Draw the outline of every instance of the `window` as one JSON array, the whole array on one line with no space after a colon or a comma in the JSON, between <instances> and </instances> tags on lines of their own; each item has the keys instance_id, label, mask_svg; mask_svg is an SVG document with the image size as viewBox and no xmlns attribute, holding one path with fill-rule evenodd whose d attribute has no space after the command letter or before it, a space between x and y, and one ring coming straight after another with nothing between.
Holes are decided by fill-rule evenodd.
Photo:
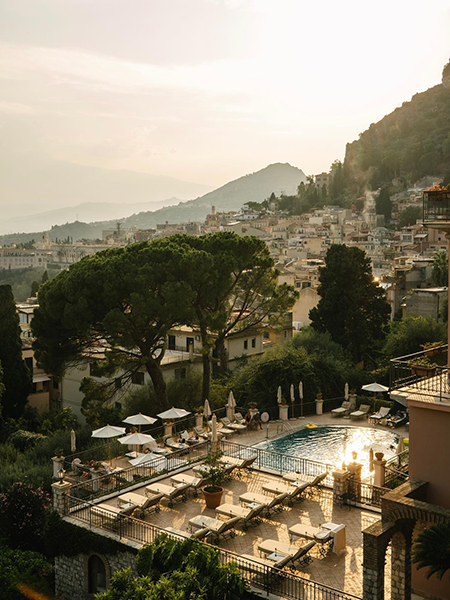
<instances>
[{"instance_id":1,"label":"window","mask_svg":"<svg viewBox=\"0 0 450 600\"><path fill-rule=\"evenodd\" d=\"M182 367L182 368L175 369L174 374L175 379L177 380L186 378L186 368Z\"/></svg>"},{"instance_id":2,"label":"window","mask_svg":"<svg viewBox=\"0 0 450 600\"><path fill-rule=\"evenodd\" d=\"M105 565L103 561L100 557L96 555L91 555L88 561L88 589L89 593L93 594L95 593L106 592L106 572Z\"/></svg>"},{"instance_id":3,"label":"window","mask_svg":"<svg viewBox=\"0 0 450 600\"><path fill-rule=\"evenodd\" d=\"M251 344L253 349L254 348L256 347L256 338L252 338Z\"/></svg>"},{"instance_id":4,"label":"window","mask_svg":"<svg viewBox=\"0 0 450 600\"><path fill-rule=\"evenodd\" d=\"M192 337L186 337L186 351L189 352L190 350L190 344L192 343L193 347L194 345L194 338Z\"/></svg>"},{"instance_id":5,"label":"window","mask_svg":"<svg viewBox=\"0 0 450 600\"><path fill-rule=\"evenodd\" d=\"M248 349L248 340L244 340L244 350Z\"/></svg>"},{"instance_id":6,"label":"window","mask_svg":"<svg viewBox=\"0 0 450 600\"><path fill-rule=\"evenodd\" d=\"M136 372L132 374L131 380L133 384L140 385L144 385L144 373L142 372Z\"/></svg>"},{"instance_id":7,"label":"window","mask_svg":"<svg viewBox=\"0 0 450 600\"><path fill-rule=\"evenodd\" d=\"M270 336L268 331L265 331L263 334L264 339L269 339Z\"/></svg>"},{"instance_id":8,"label":"window","mask_svg":"<svg viewBox=\"0 0 450 600\"><path fill-rule=\"evenodd\" d=\"M168 349L171 350L175 350L176 346L175 342L176 340L175 335L168 335Z\"/></svg>"}]
</instances>

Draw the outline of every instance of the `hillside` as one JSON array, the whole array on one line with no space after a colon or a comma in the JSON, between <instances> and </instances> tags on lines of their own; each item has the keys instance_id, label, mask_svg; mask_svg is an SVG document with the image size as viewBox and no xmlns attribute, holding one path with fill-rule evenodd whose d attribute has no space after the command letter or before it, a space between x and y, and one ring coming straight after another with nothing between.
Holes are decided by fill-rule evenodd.
<instances>
[{"instance_id":1,"label":"hillside","mask_svg":"<svg viewBox=\"0 0 450 600\"><path fill-rule=\"evenodd\" d=\"M394 177L402 177L408 183L412 183L425 176L443 176L450 171L450 91L441 84L412 96L411 101L405 103L378 122L370 126L357 141L347 144L344 164L346 175L360 186L371 185L374 190L384 184L389 184Z\"/></svg>"},{"instance_id":2,"label":"hillside","mask_svg":"<svg viewBox=\"0 0 450 600\"><path fill-rule=\"evenodd\" d=\"M128 228L134 225L140 228L154 227L158 224L166 221L173 223L204 220L207 214L211 212L211 207L215 206L217 211L238 211L247 201L255 201L260 202L269 197L273 191L278 196L283 192L287 195L296 193L298 184L307 180L302 170L287 164L276 163L256 172L239 178L199 198L167 207L151 212L145 211L120 220L124 227ZM77 222L54 226L50 230L50 238L53 242L56 238L64 239L70 236L74 241L84 238L94 238L101 237L102 230L116 227L117 219L92 223L83 223ZM40 231L35 233L0 235L0 245L11 243L22 243L33 239L40 240Z\"/></svg>"}]
</instances>

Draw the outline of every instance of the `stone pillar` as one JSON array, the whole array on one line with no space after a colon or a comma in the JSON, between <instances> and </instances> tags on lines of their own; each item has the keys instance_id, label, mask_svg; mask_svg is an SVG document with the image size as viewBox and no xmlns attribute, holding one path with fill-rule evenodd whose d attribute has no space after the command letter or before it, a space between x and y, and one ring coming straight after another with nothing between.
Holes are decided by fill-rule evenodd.
<instances>
[{"instance_id":1,"label":"stone pillar","mask_svg":"<svg viewBox=\"0 0 450 600\"><path fill-rule=\"evenodd\" d=\"M391 600L410 600L411 596L411 543L407 542L402 534L398 532L391 538L391 555L392 559L391 578Z\"/></svg>"},{"instance_id":2,"label":"stone pillar","mask_svg":"<svg viewBox=\"0 0 450 600\"><path fill-rule=\"evenodd\" d=\"M61 516L67 515L69 512L69 491L73 484L65 481L61 481L52 484L53 507L57 513Z\"/></svg>"},{"instance_id":3,"label":"stone pillar","mask_svg":"<svg viewBox=\"0 0 450 600\"><path fill-rule=\"evenodd\" d=\"M361 498L361 485L360 487L361 480L362 464L358 463L355 461L347 465L347 469L349 474L349 478L351 482L349 485L350 490L354 495L354 501L359 502Z\"/></svg>"},{"instance_id":4,"label":"stone pillar","mask_svg":"<svg viewBox=\"0 0 450 600\"><path fill-rule=\"evenodd\" d=\"M52 456L53 466L53 477L54 481L59 479L58 472L63 469L64 461L65 460L63 456L58 457L54 456L53 458Z\"/></svg>"},{"instance_id":5,"label":"stone pillar","mask_svg":"<svg viewBox=\"0 0 450 600\"><path fill-rule=\"evenodd\" d=\"M195 415L196 427L200 427L203 428L203 413L198 413Z\"/></svg>"},{"instance_id":6,"label":"stone pillar","mask_svg":"<svg viewBox=\"0 0 450 600\"><path fill-rule=\"evenodd\" d=\"M319 415L323 414L323 398L317 398L315 399L316 405L316 414Z\"/></svg>"},{"instance_id":7,"label":"stone pillar","mask_svg":"<svg viewBox=\"0 0 450 600\"><path fill-rule=\"evenodd\" d=\"M333 503L340 505L342 504L342 496L347 493L348 489L348 478L349 474L346 470L340 469L332 472L333 480Z\"/></svg>"},{"instance_id":8,"label":"stone pillar","mask_svg":"<svg viewBox=\"0 0 450 600\"><path fill-rule=\"evenodd\" d=\"M169 437L173 435L173 423L171 422L164 422L164 437Z\"/></svg>"},{"instance_id":9,"label":"stone pillar","mask_svg":"<svg viewBox=\"0 0 450 600\"><path fill-rule=\"evenodd\" d=\"M92 484L92 492L96 492L99 490L100 484L99 479L103 473L101 470L93 469L91 469L91 477L92 481L91 486Z\"/></svg>"},{"instance_id":10,"label":"stone pillar","mask_svg":"<svg viewBox=\"0 0 450 600\"><path fill-rule=\"evenodd\" d=\"M349 413L356 410L356 407L357 395L354 393L350 394L349 395Z\"/></svg>"},{"instance_id":11,"label":"stone pillar","mask_svg":"<svg viewBox=\"0 0 450 600\"><path fill-rule=\"evenodd\" d=\"M374 471L374 485L378 487L384 487L385 483L385 476L386 460L383 459L384 453L376 453L375 458L373 461Z\"/></svg>"},{"instance_id":12,"label":"stone pillar","mask_svg":"<svg viewBox=\"0 0 450 600\"><path fill-rule=\"evenodd\" d=\"M384 581L385 559L385 547L381 545L378 537L370 535L363 531L363 600L384 600Z\"/></svg>"},{"instance_id":13,"label":"stone pillar","mask_svg":"<svg viewBox=\"0 0 450 600\"><path fill-rule=\"evenodd\" d=\"M279 404L279 419L282 421L287 421L288 419L288 410L289 408L287 404Z\"/></svg>"}]
</instances>

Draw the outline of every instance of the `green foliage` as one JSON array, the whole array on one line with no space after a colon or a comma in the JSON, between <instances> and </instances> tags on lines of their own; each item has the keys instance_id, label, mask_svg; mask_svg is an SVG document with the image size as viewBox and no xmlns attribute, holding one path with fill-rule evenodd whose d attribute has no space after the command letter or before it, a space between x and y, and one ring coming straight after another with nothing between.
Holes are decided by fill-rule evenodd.
<instances>
[{"instance_id":1,"label":"green foliage","mask_svg":"<svg viewBox=\"0 0 450 600\"><path fill-rule=\"evenodd\" d=\"M1 596L3 600L24 600L24 598L42 598L48 600L54 597L53 593L54 579L54 567L39 553L30 551L12 550L4 547L0 547L0 582Z\"/></svg>"},{"instance_id":2,"label":"green foliage","mask_svg":"<svg viewBox=\"0 0 450 600\"><path fill-rule=\"evenodd\" d=\"M62 519L56 512L52 510L48 513L43 531L44 542L43 546L43 550L47 556L53 558L57 556L73 556L90 552L101 554L116 554L125 550L125 546L121 543L110 538L95 533L83 527L79 527ZM127 545L126 549L128 552L133 550Z\"/></svg>"},{"instance_id":3,"label":"green foliage","mask_svg":"<svg viewBox=\"0 0 450 600\"><path fill-rule=\"evenodd\" d=\"M219 460L222 455L221 451L216 453L207 455L203 461L210 468L200 471L201 476L206 479L208 484L207 491L213 493L222 491L222 485L227 477L227 472L224 464Z\"/></svg>"},{"instance_id":4,"label":"green foliage","mask_svg":"<svg viewBox=\"0 0 450 600\"><path fill-rule=\"evenodd\" d=\"M288 397L291 383L298 387L299 381L303 381L305 402L316 397L317 393L322 392L325 398L341 396L348 373L348 363L329 355L325 355L318 352L309 353L304 347L297 347L297 341L279 346L275 346L266 351L263 356L255 359L240 368L233 371L228 382L228 388L232 389L241 406L253 401L263 410L277 407L277 388L281 385L284 396Z\"/></svg>"},{"instance_id":5,"label":"green foliage","mask_svg":"<svg viewBox=\"0 0 450 600\"><path fill-rule=\"evenodd\" d=\"M44 272L44 268L36 268L30 267L25 269L0 269L0 284L7 284L11 285L14 297L16 301L21 302L25 301L30 296L30 292L33 282L39 282L41 279ZM59 267L56 269L49 269L49 277L52 278L60 271Z\"/></svg>"},{"instance_id":6,"label":"green foliage","mask_svg":"<svg viewBox=\"0 0 450 600\"><path fill-rule=\"evenodd\" d=\"M383 187L380 192L376 199L376 214L384 215L386 224L388 223L391 218L392 204L388 189Z\"/></svg>"},{"instance_id":7,"label":"green foliage","mask_svg":"<svg viewBox=\"0 0 450 600\"><path fill-rule=\"evenodd\" d=\"M425 577L428 579L433 575L437 575L438 579L442 579L444 575L450 568L450 524L444 524L434 525L421 531L416 539L412 549L412 561L418 569L429 567Z\"/></svg>"},{"instance_id":8,"label":"green foliage","mask_svg":"<svg viewBox=\"0 0 450 600\"><path fill-rule=\"evenodd\" d=\"M447 339L447 326L441 321L437 321L430 317L426 318L422 317L409 317L402 321L391 322L389 330L383 350L383 354L388 358L393 358L419 352L423 349L423 345L429 342L435 342Z\"/></svg>"},{"instance_id":9,"label":"green foliage","mask_svg":"<svg viewBox=\"0 0 450 600\"><path fill-rule=\"evenodd\" d=\"M35 281L33 281L31 285L30 295L31 297L35 297L37 295L39 288L39 282Z\"/></svg>"},{"instance_id":10,"label":"green foliage","mask_svg":"<svg viewBox=\"0 0 450 600\"><path fill-rule=\"evenodd\" d=\"M426 175L438 175L447 171L450 157L450 145L447 143L450 135L450 91L440 84L422 93L414 95L411 101L405 103L360 135L360 139L346 146L345 168L351 178L362 186L371 183L374 189L390 182L395 177L402 177L411 183Z\"/></svg>"},{"instance_id":11,"label":"green foliage","mask_svg":"<svg viewBox=\"0 0 450 600\"><path fill-rule=\"evenodd\" d=\"M447 286L448 284L448 253L444 250L440 250L434 254L433 259L432 273L433 279L436 285L440 287Z\"/></svg>"},{"instance_id":12,"label":"green foliage","mask_svg":"<svg viewBox=\"0 0 450 600\"><path fill-rule=\"evenodd\" d=\"M2 398L2 415L4 419L19 417L24 409L31 386L31 377L28 369L22 357L22 347L20 337L19 319L10 285L0 285L0 361L3 371L4 392Z\"/></svg>"},{"instance_id":13,"label":"green foliage","mask_svg":"<svg viewBox=\"0 0 450 600\"><path fill-rule=\"evenodd\" d=\"M81 413L86 417L86 422L94 429L106 424L115 425L120 425L122 420L121 409L117 408L111 404L111 389L97 382L88 376L82 379L79 390L84 394L82 401Z\"/></svg>"},{"instance_id":14,"label":"green foliage","mask_svg":"<svg viewBox=\"0 0 450 600\"><path fill-rule=\"evenodd\" d=\"M400 228L408 226L414 225L418 219L421 219L422 215L422 207L418 206L409 206L400 214L399 221L399 226Z\"/></svg>"},{"instance_id":15,"label":"green foliage","mask_svg":"<svg viewBox=\"0 0 450 600\"><path fill-rule=\"evenodd\" d=\"M20 451L23 452L32 448L36 445L36 443L46 438L44 435L24 430L19 429L9 436L8 441L11 444Z\"/></svg>"},{"instance_id":16,"label":"green foliage","mask_svg":"<svg viewBox=\"0 0 450 600\"><path fill-rule=\"evenodd\" d=\"M325 260L325 266L319 269L319 282L318 292L321 297L317 306L310 311L311 326L319 332L328 332L334 341L342 345L356 363L372 355L375 348L384 337L384 327L388 321L390 309L383 290L373 280L370 261L365 252L355 247L334 244L328 250Z\"/></svg>"},{"instance_id":17,"label":"green foliage","mask_svg":"<svg viewBox=\"0 0 450 600\"><path fill-rule=\"evenodd\" d=\"M41 548L43 537L43 531L47 515L51 507L50 498L40 487L35 488L26 481L19 481L14 483L9 490L0 495L0 536L10 548L19 548L25 550L37 550Z\"/></svg>"}]
</instances>

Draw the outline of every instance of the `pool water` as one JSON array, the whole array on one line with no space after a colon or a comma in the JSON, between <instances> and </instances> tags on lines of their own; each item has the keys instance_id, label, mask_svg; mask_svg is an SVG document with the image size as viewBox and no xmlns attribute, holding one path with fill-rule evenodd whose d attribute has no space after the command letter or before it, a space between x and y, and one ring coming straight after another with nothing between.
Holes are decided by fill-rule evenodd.
<instances>
[{"instance_id":1,"label":"pool water","mask_svg":"<svg viewBox=\"0 0 450 600\"><path fill-rule=\"evenodd\" d=\"M363 464L362 478L370 477L369 460L370 447L375 452L384 452L386 460L396 455L396 449L399 438L393 431L364 427L337 425L331 425L310 429L302 429L294 433L269 441L259 443L255 447L289 456L298 457L329 464L341 469L343 462L347 464L353 461L352 451L357 451L356 462Z\"/></svg>"}]
</instances>

